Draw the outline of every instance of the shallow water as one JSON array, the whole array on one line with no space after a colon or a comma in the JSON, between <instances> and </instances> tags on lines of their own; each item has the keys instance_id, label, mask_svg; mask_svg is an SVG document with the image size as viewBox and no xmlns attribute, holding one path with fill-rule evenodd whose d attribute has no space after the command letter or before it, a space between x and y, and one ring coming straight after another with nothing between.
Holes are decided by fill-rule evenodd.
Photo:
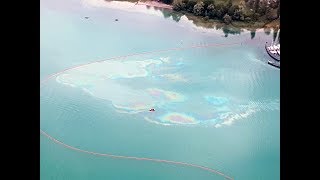
<instances>
[{"instance_id":1,"label":"shallow water","mask_svg":"<svg viewBox=\"0 0 320 180\"><path fill-rule=\"evenodd\" d=\"M164 18L161 11L141 6L135 8L132 4L110 3L98 0L74 1L55 1L41 0L41 80L49 75L71 67L106 59L98 63L92 63L60 73L41 85L41 129L58 139L75 147L96 152L171 160L197 164L216 169L235 179L280 179L280 132L280 70L266 64L268 56L264 50L264 43L272 40L272 34L268 35L258 30L252 40L250 32L244 31L239 35L229 35L227 38L221 30L198 28L182 16L178 23L171 18ZM41 134L41 179L223 179L223 177L195 168L149 162L116 159L93 156L76 152L54 143ZM138 54L120 58L106 60L113 57L128 55L134 53ZM149 108L155 108L156 112L149 112Z\"/></svg>"}]
</instances>

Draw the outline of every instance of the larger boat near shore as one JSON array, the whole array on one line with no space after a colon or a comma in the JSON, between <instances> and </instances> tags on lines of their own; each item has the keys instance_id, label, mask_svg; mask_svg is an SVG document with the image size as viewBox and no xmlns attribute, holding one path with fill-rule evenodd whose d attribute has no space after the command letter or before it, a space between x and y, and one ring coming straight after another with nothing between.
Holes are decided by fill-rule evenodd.
<instances>
[{"instance_id":1,"label":"larger boat near shore","mask_svg":"<svg viewBox=\"0 0 320 180\"><path fill-rule=\"evenodd\" d=\"M268 60L268 64L269 64L275 67L280 68L280 38L279 36L280 32L280 28L277 32L276 39L275 37L274 41L270 44L267 42L266 41L265 48L268 54L272 59Z\"/></svg>"},{"instance_id":2,"label":"larger boat near shore","mask_svg":"<svg viewBox=\"0 0 320 180\"><path fill-rule=\"evenodd\" d=\"M269 47L267 42L265 46L267 52L272 59L268 60L268 64L269 64L275 67L280 68L280 44L276 45L270 45Z\"/></svg>"},{"instance_id":3,"label":"larger boat near shore","mask_svg":"<svg viewBox=\"0 0 320 180\"><path fill-rule=\"evenodd\" d=\"M266 43L265 48L270 57L272 57L274 60L279 61L280 61L280 44L274 45L268 45L268 43Z\"/></svg>"},{"instance_id":4,"label":"larger boat near shore","mask_svg":"<svg viewBox=\"0 0 320 180\"><path fill-rule=\"evenodd\" d=\"M269 64L275 67L280 68L280 44L274 45L272 45L268 46L268 43L266 43L265 48L267 52L272 59L268 60L268 64Z\"/></svg>"}]
</instances>

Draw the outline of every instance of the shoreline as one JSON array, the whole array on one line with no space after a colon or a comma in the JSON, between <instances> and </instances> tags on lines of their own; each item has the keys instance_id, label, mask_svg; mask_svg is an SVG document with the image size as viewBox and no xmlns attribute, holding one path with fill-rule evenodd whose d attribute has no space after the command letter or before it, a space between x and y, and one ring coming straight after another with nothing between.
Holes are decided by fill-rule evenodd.
<instances>
[{"instance_id":1,"label":"shoreline","mask_svg":"<svg viewBox=\"0 0 320 180\"><path fill-rule=\"evenodd\" d=\"M234 21L229 24L227 24L220 20L216 19L205 19L205 17L197 16L193 14L186 12L179 12L183 15L184 15L196 25L196 26L201 27L207 28L224 27L228 27L238 29L245 29L250 31L252 30L268 28L276 29L280 29L280 20L278 19L268 22L258 21L252 22ZM175 11L174 11L174 13L179 13Z\"/></svg>"},{"instance_id":2,"label":"shoreline","mask_svg":"<svg viewBox=\"0 0 320 180\"><path fill-rule=\"evenodd\" d=\"M164 11L170 11L170 13L175 14L181 17L186 16L188 20L190 20L195 26L204 28L213 29L221 29L221 28L234 30L235 29L242 29L250 31L254 31L260 29L276 29L274 30L280 29L280 19L277 19L270 22L260 21L249 22L237 21L233 21L229 24L227 24L222 21L218 19L205 19L207 18L201 16L197 16L191 13L182 11L177 11L173 10L173 6L171 5L160 2L153 0L103 0L106 2L126 2L130 3L134 6L145 6L148 8L152 7L159 10Z\"/></svg>"},{"instance_id":3,"label":"shoreline","mask_svg":"<svg viewBox=\"0 0 320 180\"><path fill-rule=\"evenodd\" d=\"M134 4L137 5L143 5L155 7L160 8L168 9L172 10L173 8L173 6L171 5L166 4L161 2L155 1L151 1L149 0L145 1L141 1L140 0Z\"/></svg>"}]
</instances>

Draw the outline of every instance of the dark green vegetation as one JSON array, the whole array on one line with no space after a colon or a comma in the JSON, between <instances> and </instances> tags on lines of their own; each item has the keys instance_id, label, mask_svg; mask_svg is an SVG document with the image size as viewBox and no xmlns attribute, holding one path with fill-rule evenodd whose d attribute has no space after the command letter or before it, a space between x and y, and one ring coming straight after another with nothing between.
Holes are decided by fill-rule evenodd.
<instances>
[{"instance_id":1,"label":"dark green vegetation","mask_svg":"<svg viewBox=\"0 0 320 180\"><path fill-rule=\"evenodd\" d=\"M280 15L280 0L163 0L161 1L168 4L172 4L173 10L182 12L183 13L190 13L196 16L203 17L205 20L214 19L222 21L226 24L231 24L234 22L239 22L250 23L261 22L265 24L275 20L279 19Z\"/></svg>"},{"instance_id":2,"label":"dark green vegetation","mask_svg":"<svg viewBox=\"0 0 320 180\"><path fill-rule=\"evenodd\" d=\"M254 0L180 0L167 0L169 1L160 0L173 6L174 10L165 9L158 7L147 6L148 9L151 8L161 12L165 18L171 18L178 23L183 15L190 19L196 26L208 28L212 28L223 31L226 37L230 34L240 34L243 30L247 30L251 32L252 40L255 36L256 29L263 28L266 34L270 34L272 28L276 33L280 27L280 20L279 16L280 10L280 0L274 1L271 0L269 6L267 0L261 0L258 5L262 3L263 6L256 7L258 13L254 13L254 9L250 10L249 4L254 5L256 1ZM138 2L138 0L116 0L120 1ZM176 8L181 6L183 9L176 10ZM149 0L139 0L144 2Z\"/></svg>"}]
</instances>

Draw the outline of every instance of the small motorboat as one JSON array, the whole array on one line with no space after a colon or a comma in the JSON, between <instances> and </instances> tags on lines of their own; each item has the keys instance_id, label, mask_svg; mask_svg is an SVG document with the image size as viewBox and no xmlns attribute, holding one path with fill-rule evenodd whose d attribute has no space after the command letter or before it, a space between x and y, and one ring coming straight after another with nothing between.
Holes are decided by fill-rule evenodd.
<instances>
[{"instance_id":1,"label":"small motorboat","mask_svg":"<svg viewBox=\"0 0 320 180\"><path fill-rule=\"evenodd\" d=\"M85 19L88 19L90 17L86 16Z\"/></svg>"},{"instance_id":2,"label":"small motorboat","mask_svg":"<svg viewBox=\"0 0 320 180\"><path fill-rule=\"evenodd\" d=\"M115 19L115 21L118 21L118 19Z\"/></svg>"}]
</instances>

